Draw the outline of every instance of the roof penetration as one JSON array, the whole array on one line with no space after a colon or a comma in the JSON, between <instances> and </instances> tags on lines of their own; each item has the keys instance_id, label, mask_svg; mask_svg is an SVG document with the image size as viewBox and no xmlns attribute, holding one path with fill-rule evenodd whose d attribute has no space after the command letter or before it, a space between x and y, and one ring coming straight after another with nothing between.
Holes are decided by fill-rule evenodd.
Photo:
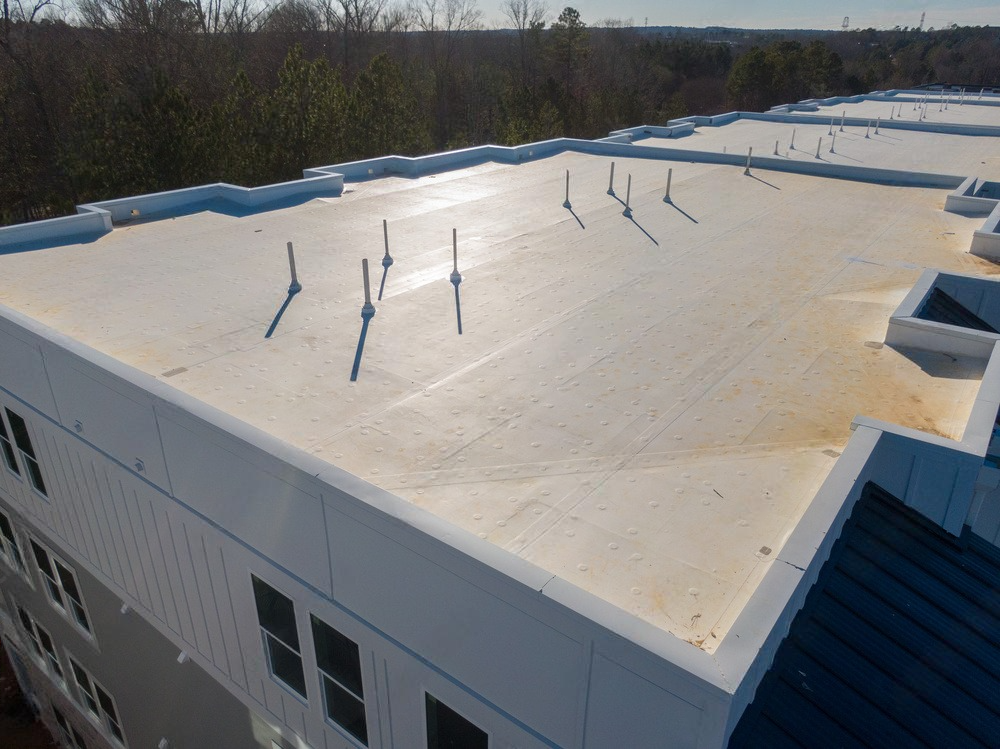
<instances>
[{"instance_id":1,"label":"roof penetration","mask_svg":"<svg viewBox=\"0 0 1000 749\"><path fill-rule=\"evenodd\" d=\"M1000 736L1000 549L968 531L957 540L874 484L868 483L818 580L730 741L730 749L761 747L873 746L995 747Z\"/></svg>"}]
</instances>

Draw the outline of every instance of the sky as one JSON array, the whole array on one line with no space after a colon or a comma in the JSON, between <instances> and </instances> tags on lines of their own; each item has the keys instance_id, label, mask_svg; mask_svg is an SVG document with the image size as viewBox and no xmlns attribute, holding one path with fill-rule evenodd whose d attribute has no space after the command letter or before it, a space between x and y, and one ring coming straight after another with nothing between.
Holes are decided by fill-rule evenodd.
<instances>
[{"instance_id":1,"label":"sky","mask_svg":"<svg viewBox=\"0 0 1000 749\"><path fill-rule=\"evenodd\" d=\"M844 1L822 0L696 0L689 2L672 0L547 0L551 16L555 18L565 5L571 5L580 11L582 20L589 25L600 25L599 21L608 18L633 21L632 25L643 26L647 19L650 26L721 26L751 28L787 28L840 29L845 16L850 18L850 28L891 28L897 25L915 27L920 23L921 13L926 12L924 27L940 28L951 24L1000 26L1000 1L989 5L981 0L941 0L931 3L902 0ZM480 0L480 7L488 12L489 0Z\"/></svg>"}]
</instances>

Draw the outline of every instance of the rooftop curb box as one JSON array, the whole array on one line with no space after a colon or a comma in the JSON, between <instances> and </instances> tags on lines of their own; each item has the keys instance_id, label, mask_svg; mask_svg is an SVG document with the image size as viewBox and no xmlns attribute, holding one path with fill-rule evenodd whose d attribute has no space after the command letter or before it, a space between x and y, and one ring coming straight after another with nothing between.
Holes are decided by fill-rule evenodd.
<instances>
[{"instance_id":1,"label":"rooftop curb box","mask_svg":"<svg viewBox=\"0 0 1000 749\"><path fill-rule=\"evenodd\" d=\"M883 336L863 344L860 331L811 354L805 366L793 355L749 379L778 381L786 401L761 406L769 397L764 385L749 407L726 392L741 375L705 343L666 367L648 350L640 354L651 373L640 387L621 362L612 378L562 401L556 388L548 398L575 440L595 437L573 419L618 387L637 396L675 377L685 381L684 398L655 405L644 421L664 426L688 408L679 403L690 395L704 410L705 423L755 413L759 432L774 436L686 450L625 447L640 443L640 419L629 425L629 439L601 454L553 454L541 462L451 463L437 468L361 473L350 461L368 444L359 437L384 432L387 451L399 455L426 451L444 411L422 412L453 386L455 410L509 393L526 413L535 385L519 383L473 399L466 373L489 361L500 370L546 346L544 337L594 301L563 307L505 340L507 312L494 300L477 300L477 272L498 274L512 240L491 224L457 240L468 329L436 375L398 372L379 359L386 345L378 338L404 310L426 308L427 283L441 274L437 259L398 282L407 261L394 246L388 295L373 323L372 363L353 389L321 392L325 397L299 398L307 389L281 367L310 367L318 350L308 337L296 337L340 302L327 291L310 298L321 263L334 263L337 251L323 248L357 235L354 213L322 213L368 199L376 209L426 232L418 208L496 199L495 169L553 190L554 220L538 204L524 207L525 243L568 247L581 272L612 272L582 239L623 221L605 167L615 158L638 187L669 167L692 175L674 184L674 205L660 198L662 186L637 188L628 241L641 245L650 275L673 263L692 288L675 291L688 317L712 303L713 284L684 259L742 249L717 236L683 233L714 230L684 193L707 196L721 184L747 189L748 154L720 151L711 135L750 127L827 127L822 108L920 103L928 91L873 92L775 107L770 111L675 119L663 126L638 126L587 141L567 137L509 148L489 145L415 158L394 156L303 170L304 179L251 189L217 184L80 206L78 215L0 229L0 265L12 279L60 272L49 257L91 253L98 274L118 264L153 300L161 283L163 310L130 322L129 330L102 339L102 322L73 317L78 294L72 269L37 297L28 283L0 296L0 415L10 456L0 472L0 509L13 529L0 548L11 569L0 617L6 648L20 664L19 677L55 732L64 720L85 733L91 746L205 746L196 723L151 716L144 678L163 670L163 689L175 690L179 706L232 717L232 746L423 746L433 708L490 735L490 747L725 747L815 582L867 482L873 482L957 538L966 528L995 544L1000 537L1000 471L990 459L1000 402L1000 334L928 318L926 309L934 292L954 306L955 320L975 319L1000 331L1000 285L958 267L990 267L974 256L998 259L995 175L956 176L929 154L914 169L776 156L752 157L755 187L776 221L791 221L798 207L782 208L778 200L821 200L808 194L815 186L888 201L907 221L954 228L962 256L923 244L911 264L905 251L881 261L838 255L826 223L804 243L829 244L841 274L871 272L836 293L813 290L813 277L795 280L788 299L823 299L818 315L847 303L873 312ZM820 452L836 460L816 474L818 488L789 526L774 523L773 546L760 547L745 600L729 599L710 638L680 634L697 630L693 622L666 625L645 609L628 610L605 581L620 573L608 552L593 553L607 565L577 578L554 562L536 562L558 537L576 554L574 543L607 538L594 526L561 525L583 512L584 499L551 522L495 541L459 526L447 506L417 502L414 482L450 499L449 486L476 486L459 501L492 511L527 477L539 486L604 492L609 524L641 538L647 505L668 504L661 482L673 463L708 466L743 460L768 487L777 465L765 456ZM806 440L779 439L773 425L785 409L806 413L799 394L813 367L866 367L864 356L894 362L910 382L942 389L931 416L963 428L922 430L919 415L904 425L862 412L835 425L833 437L810 421ZM266 219L288 214L310 229L302 242L295 236L303 292L290 304L277 337L253 339L259 320L248 318L242 299L258 295L256 276L272 271L255 247L240 248L246 268L208 264L194 287L170 273L172 259L144 246L184 218L168 252L193 253L197 244L259 219L263 237L284 252ZM993 124L959 119L882 121L881 127L905 137L972 138L995 153L1000 141L1000 95L963 103ZM741 323L728 345L779 351L811 342L776 302ZM527 449L530 414L483 418L461 427L502 448ZM41 575L45 549L72 573L93 632L84 632ZM357 669L357 687L322 670L331 666L318 643L323 623ZM617 496L612 482L603 491L573 477L606 465L609 477L629 475L658 488ZM305 442L311 423L342 423L356 443L331 440L327 450ZM667 274L626 279L634 314ZM495 343L478 344L476 301L495 307ZM611 317L619 302L613 293L594 313L604 310L599 341L632 319ZM584 294L591 276L571 277L565 289L553 280L547 296ZM323 694L361 706L352 721L330 711ZM571 209L561 209L564 162L574 169ZM61 686L39 630L57 642L55 659L70 678ZM398 444L390 428L403 406L412 436ZM116 703L88 709L86 687L99 688ZM204 307L206 322L181 326L184 312ZM198 366L220 367L216 379L187 379ZM370 395L376 388L400 389L390 406ZM868 110L841 119L848 128L865 128ZM273 609L261 614L260 582L271 588ZM540 520L554 513L559 497L536 504ZM215 335L183 340L194 328L220 326ZM524 291L519 307L544 306L534 291ZM527 276L550 279L560 267L542 265ZM269 617L291 616L279 636ZM31 480L31 459L44 477L44 487ZM509 510L512 524L534 504ZM783 331L774 338L753 338L762 329ZM697 384L695 373L710 374L718 382ZM922 268L926 257L951 265ZM180 696L197 688L199 705ZM758 228L752 215L731 219Z\"/></svg>"}]
</instances>

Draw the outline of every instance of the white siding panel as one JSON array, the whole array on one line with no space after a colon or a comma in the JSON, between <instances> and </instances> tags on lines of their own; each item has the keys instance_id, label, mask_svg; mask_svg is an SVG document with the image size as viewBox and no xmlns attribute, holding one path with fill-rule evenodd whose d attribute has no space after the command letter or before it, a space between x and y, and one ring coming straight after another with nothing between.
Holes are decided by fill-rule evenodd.
<instances>
[{"instance_id":1,"label":"white siding panel","mask_svg":"<svg viewBox=\"0 0 1000 749\"><path fill-rule=\"evenodd\" d=\"M31 337L32 343L29 343L5 322L0 323L0 385L39 410L57 420L58 415L49 385L41 350Z\"/></svg>"},{"instance_id":2,"label":"white siding panel","mask_svg":"<svg viewBox=\"0 0 1000 749\"><path fill-rule=\"evenodd\" d=\"M82 427L81 437L111 455L126 466L133 467L137 460L141 460L144 466L143 474L156 485L170 490L150 395L137 388L67 352L52 348L46 355L46 363L63 423L68 428L73 428L78 420Z\"/></svg>"},{"instance_id":3,"label":"white siding panel","mask_svg":"<svg viewBox=\"0 0 1000 749\"><path fill-rule=\"evenodd\" d=\"M501 704L545 736L564 746L572 743L576 730L578 690L566 687L586 680L586 656L582 645L517 608L377 532L337 512L329 511L331 545L338 601L370 621L376 621L384 631L496 704ZM529 684L523 675L533 674Z\"/></svg>"},{"instance_id":4,"label":"white siding panel","mask_svg":"<svg viewBox=\"0 0 1000 749\"><path fill-rule=\"evenodd\" d=\"M231 679L244 689L248 689L246 673L243 661L243 648L240 640L232 598L233 594L226 572L221 546L210 536L205 540L213 593L217 604L221 629L224 639L225 652L228 663L228 672Z\"/></svg>"},{"instance_id":5,"label":"white siding panel","mask_svg":"<svg viewBox=\"0 0 1000 749\"><path fill-rule=\"evenodd\" d=\"M647 747L669 747L673 749L692 749L696 746L702 711L656 685L600 655L596 655L594 659L584 747L588 749L620 749L624 746Z\"/></svg>"},{"instance_id":6,"label":"white siding panel","mask_svg":"<svg viewBox=\"0 0 1000 749\"><path fill-rule=\"evenodd\" d=\"M162 597L166 615L166 624L174 633L184 638L179 617L179 612L162 547L155 517L154 509L149 499L140 492L137 496L140 512L140 518L146 540L150 551L153 575Z\"/></svg>"},{"instance_id":7,"label":"white siding panel","mask_svg":"<svg viewBox=\"0 0 1000 749\"><path fill-rule=\"evenodd\" d=\"M222 672L229 675L230 667L220 622L219 603L214 590L207 552L205 535L201 533L199 528L185 524L185 531L192 565L195 573L197 588L201 602L208 639L211 659Z\"/></svg>"},{"instance_id":8,"label":"white siding panel","mask_svg":"<svg viewBox=\"0 0 1000 749\"><path fill-rule=\"evenodd\" d=\"M174 545L170 519L159 503L154 501L151 505L153 512L153 519L163 563L157 570L162 585L169 586L176 609L181 637L185 642L194 647L196 642L192 618L185 591L183 578L179 567Z\"/></svg>"},{"instance_id":9,"label":"white siding panel","mask_svg":"<svg viewBox=\"0 0 1000 749\"><path fill-rule=\"evenodd\" d=\"M206 426L200 428L193 423L182 425L161 414L159 421L168 462L173 469L175 496L215 523L320 590L330 590L330 577L321 500L290 482L304 478L301 473L261 451L251 451L252 461L237 454L249 449L233 437ZM279 476L262 469L261 464L283 469L284 473Z\"/></svg>"}]
</instances>

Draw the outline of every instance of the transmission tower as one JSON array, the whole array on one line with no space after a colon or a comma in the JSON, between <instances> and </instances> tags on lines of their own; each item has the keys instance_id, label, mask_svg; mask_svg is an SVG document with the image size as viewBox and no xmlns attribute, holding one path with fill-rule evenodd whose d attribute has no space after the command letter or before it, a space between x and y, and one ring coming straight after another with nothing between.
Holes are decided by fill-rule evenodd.
<instances>
[{"instance_id":1,"label":"transmission tower","mask_svg":"<svg viewBox=\"0 0 1000 749\"><path fill-rule=\"evenodd\" d=\"M842 30L846 31L849 27L849 17L845 16L842 23Z\"/></svg>"},{"instance_id":2,"label":"transmission tower","mask_svg":"<svg viewBox=\"0 0 1000 749\"><path fill-rule=\"evenodd\" d=\"M922 12L920 23L918 27L918 31L922 31L925 20L926 13Z\"/></svg>"}]
</instances>

